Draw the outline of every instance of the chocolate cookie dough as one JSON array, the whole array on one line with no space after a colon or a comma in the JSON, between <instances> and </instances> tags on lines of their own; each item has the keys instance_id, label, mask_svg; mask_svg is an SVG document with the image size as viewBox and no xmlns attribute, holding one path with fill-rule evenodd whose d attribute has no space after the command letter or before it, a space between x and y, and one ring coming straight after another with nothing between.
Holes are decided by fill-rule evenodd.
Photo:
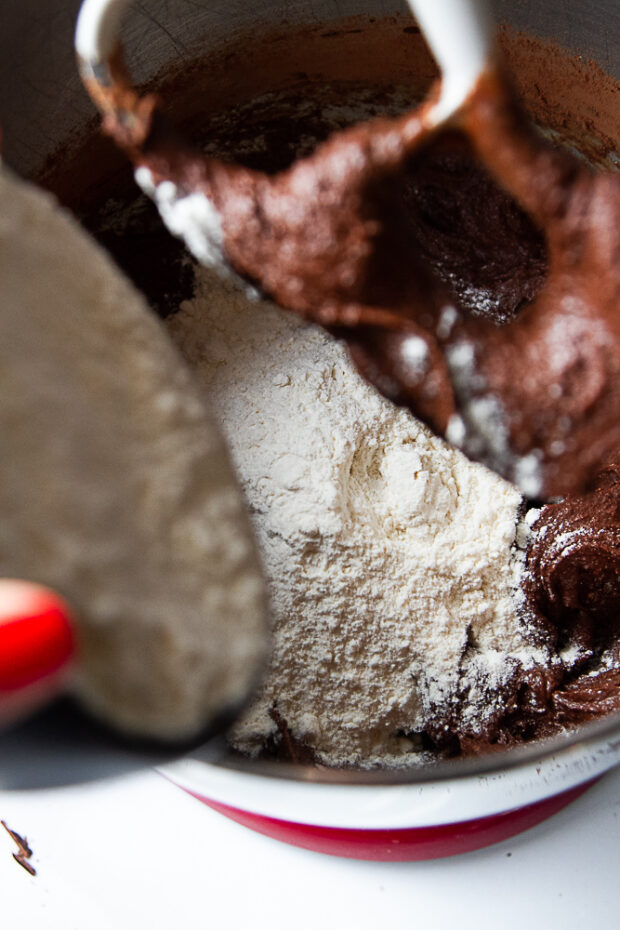
<instances>
[{"instance_id":1,"label":"chocolate cookie dough","mask_svg":"<svg viewBox=\"0 0 620 930\"><path fill-rule=\"evenodd\" d=\"M392 120L413 102L400 90L308 79L302 75L281 90L194 118L194 135L218 163L212 174L200 178L230 220L225 243L241 246L245 223L258 231L249 277L277 296L278 281L266 284L270 274L284 274L289 303L302 315L319 320L348 343L358 367L387 395L414 408L417 415L459 436L453 384L455 373L465 381L480 358L489 379L514 379L499 350L487 359L479 350L478 336L504 346L507 332L529 332L535 304L554 295L562 305L562 288L596 262L591 249L570 267L571 248L558 252L532 208L525 212L480 163L475 147L484 145L486 93L482 87L476 107L478 127L467 140L460 131L427 141L393 177L371 175L359 201L341 199L337 173L345 155L346 171L364 173L373 139L381 141L379 156L399 155L390 149L389 121L340 137L313 155L315 144L356 116L363 119L383 113ZM513 619L517 629L526 622L529 653L537 658L526 667L518 661L482 694L470 691L471 679L461 673L481 650L476 628L463 637L458 660L438 685L451 681L446 699L427 704L424 715L385 733L408 761L500 749L546 735L618 708L617 554L617 496L610 472L597 484L596 471L617 423L599 444L597 437L584 460L555 474L558 481L583 483L586 470L595 491L530 511L525 524L515 502L510 533L517 528L514 558L523 570ZM569 326L582 320L592 329L587 293L580 289L580 307L562 306L570 325L547 333L546 354L529 362L518 377L535 385L528 404L545 407L542 367L552 358L567 379L566 404L593 434L592 403L617 404L613 390L605 401L605 378L599 378L607 350L602 340L582 365L578 360L593 347ZM316 735L311 706L286 707L275 680L273 704L266 712L268 732L261 751L332 763ZM540 70L540 57L550 55L546 48L532 55L532 77L527 55L517 61L522 88L531 83L528 105L542 122L551 121L557 141L564 131L575 148L585 126L593 137L592 119L564 107L562 80L550 88ZM220 286L198 291L191 298L223 316L222 326L215 324L203 358L191 339L191 317L175 321L175 311L188 295L187 275L180 293L160 301L172 331L186 325L187 354L206 364L209 352L221 352L227 319ZM581 199L593 176L587 166L562 153L550 156L552 169L568 164L584 184L571 185L576 235L581 236L589 214L579 206L600 204L607 179L592 199ZM178 74L172 82L183 112L202 110L214 81L211 69L202 94L199 64L184 85ZM299 241L287 259L286 251L296 183L317 193L298 218ZM603 93L600 75L590 78L571 71L577 103L600 94L613 110L614 90ZM329 590L331 581L323 534L316 534L307 552L322 569L317 578ZM532 497L540 495L540 458L527 462L517 477ZM314 209L321 199L337 200L344 229L330 228ZM124 251L135 262L136 239L104 228L122 262ZM263 338L266 322L248 312L244 353ZM249 403L265 369L258 363L241 373L250 380L242 397ZM549 466L573 455L569 447L554 447ZM236 444L246 441L238 419L229 425ZM284 469L280 476L293 495L296 474ZM601 161L614 148L607 136L595 155ZM154 122L150 143L169 146ZM287 385L280 373L268 389L284 393ZM497 427L484 402L477 411L483 421ZM564 545L575 529L580 557ZM255 519L275 519L264 500ZM350 657L360 638L342 635ZM593 539L607 540L592 563ZM593 565L597 584L588 587L586 565ZM294 627L299 615L292 608L282 621ZM615 325L609 301L603 329ZM314 302L328 288L334 304ZM402 649L415 652L415 638L406 636ZM534 139L533 152L556 152ZM173 161L169 149L160 151L168 171ZM602 509L608 515L600 526L592 514ZM296 155L310 159L287 171ZM327 668L344 676L347 671L337 662ZM224 206L225 197L238 198L234 210ZM194 157L173 167L186 172ZM350 614L363 614L366 598ZM522 118L508 106L506 112L518 122ZM410 116L398 124L415 128ZM252 170L240 173L232 162ZM407 494L394 492L401 505ZM297 462L300 449L288 450ZM227 370L220 357L218 374Z\"/></svg>"}]
</instances>

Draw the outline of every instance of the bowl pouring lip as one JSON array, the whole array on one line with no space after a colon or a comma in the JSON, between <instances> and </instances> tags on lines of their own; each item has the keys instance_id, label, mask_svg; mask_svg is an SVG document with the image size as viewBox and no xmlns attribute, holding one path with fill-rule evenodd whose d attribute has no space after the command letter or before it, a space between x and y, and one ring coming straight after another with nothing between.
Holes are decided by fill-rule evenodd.
<instances>
[{"instance_id":1,"label":"bowl pouring lip","mask_svg":"<svg viewBox=\"0 0 620 930\"><path fill-rule=\"evenodd\" d=\"M538 764L551 758L561 757L575 749L595 752L606 746L610 752L620 751L620 710L568 731L564 731L551 737L474 757L453 759L414 765L409 768L389 769L334 768L273 760L252 758L233 752L223 736L212 739L189 753L186 758L240 773L319 784L393 785L438 783L444 781L457 782L462 779L489 776L531 764Z\"/></svg>"},{"instance_id":2,"label":"bowl pouring lip","mask_svg":"<svg viewBox=\"0 0 620 930\"><path fill-rule=\"evenodd\" d=\"M620 763L620 728L616 714L614 720L597 721L567 736L473 760L461 760L421 766L417 771L379 771L335 770L277 762L264 762L227 756L224 739L214 740L176 762L158 769L167 779L196 796L267 817L292 822L351 829L397 829L457 823L515 810L561 793L596 778Z\"/></svg>"}]
</instances>

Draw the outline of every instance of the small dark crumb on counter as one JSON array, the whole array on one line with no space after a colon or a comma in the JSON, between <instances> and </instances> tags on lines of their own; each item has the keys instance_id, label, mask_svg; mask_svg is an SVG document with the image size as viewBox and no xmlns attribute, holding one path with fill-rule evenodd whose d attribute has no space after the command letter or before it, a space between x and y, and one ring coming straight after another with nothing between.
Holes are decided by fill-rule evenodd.
<instances>
[{"instance_id":1,"label":"small dark crumb on counter","mask_svg":"<svg viewBox=\"0 0 620 930\"><path fill-rule=\"evenodd\" d=\"M29 845L27 839L10 828L4 820L1 820L0 823L11 837L17 846L19 851L12 854L15 861L27 871L31 876L36 876L36 870L28 860L30 859L33 854L32 850Z\"/></svg>"}]
</instances>

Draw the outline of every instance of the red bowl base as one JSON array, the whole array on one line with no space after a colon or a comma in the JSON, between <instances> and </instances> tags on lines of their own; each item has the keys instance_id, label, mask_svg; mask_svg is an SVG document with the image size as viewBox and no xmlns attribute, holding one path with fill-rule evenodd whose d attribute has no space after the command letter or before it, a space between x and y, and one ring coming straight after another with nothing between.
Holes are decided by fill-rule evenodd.
<instances>
[{"instance_id":1,"label":"red bowl base","mask_svg":"<svg viewBox=\"0 0 620 930\"><path fill-rule=\"evenodd\" d=\"M556 813L581 795L594 783L595 779L562 793L527 806L500 814L454 824L425 827L390 829L348 829L316 826L279 820L248 812L213 801L193 792L193 796L221 814L252 830L286 843L324 854L363 860L382 861L419 861L445 857L480 849L514 836L534 826Z\"/></svg>"}]
</instances>

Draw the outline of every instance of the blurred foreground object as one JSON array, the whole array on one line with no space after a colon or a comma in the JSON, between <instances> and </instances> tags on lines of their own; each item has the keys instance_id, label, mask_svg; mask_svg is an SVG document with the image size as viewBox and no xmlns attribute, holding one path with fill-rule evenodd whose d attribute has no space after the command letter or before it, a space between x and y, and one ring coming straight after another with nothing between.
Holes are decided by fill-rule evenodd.
<instances>
[{"instance_id":1,"label":"blurred foreground object","mask_svg":"<svg viewBox=\"0 0 620 930\"><path fill-rule=\"evenodd\" d=\"M174 740L191 737L217 718L237 712L258 678L267 644L263 582L252 535L224 444L189 373L147 305L106 256L48 196L4 171L0 177L0 426L0 577L27 578L57 590L70 606L75 623L76 657L69 688L94 714L130 734Z\"/></svg>"}]
</instances>

